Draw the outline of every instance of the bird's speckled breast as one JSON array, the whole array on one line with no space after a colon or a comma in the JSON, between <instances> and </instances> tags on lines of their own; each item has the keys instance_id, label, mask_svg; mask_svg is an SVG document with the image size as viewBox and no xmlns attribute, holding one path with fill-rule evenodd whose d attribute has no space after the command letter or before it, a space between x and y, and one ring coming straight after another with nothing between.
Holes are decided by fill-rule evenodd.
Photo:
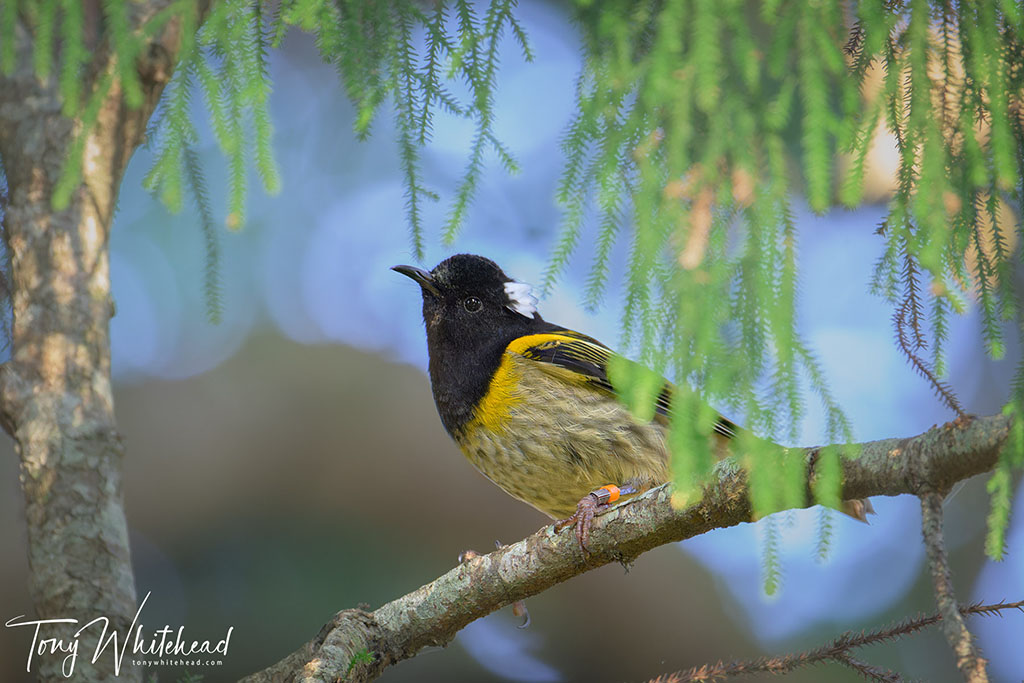
<instances>
[{"instance_id":1,"label":"bird's speckled breast","mask_svg":"<svg viewBox=\"0 0 1024 683\"><path fill-rule=\"evenodd\" d=\"M612 396L595 390L571 391L570 381L556 365L548 367L512 352L506 352L484 398L479 402L473 417L454 437L470 462L483 474L511 495L556 519L574 514L577 502L590 491L607 484L632 484L643 490L669 479L664 429L659 423L640 423Z\"/></svg>"}]
</instances>

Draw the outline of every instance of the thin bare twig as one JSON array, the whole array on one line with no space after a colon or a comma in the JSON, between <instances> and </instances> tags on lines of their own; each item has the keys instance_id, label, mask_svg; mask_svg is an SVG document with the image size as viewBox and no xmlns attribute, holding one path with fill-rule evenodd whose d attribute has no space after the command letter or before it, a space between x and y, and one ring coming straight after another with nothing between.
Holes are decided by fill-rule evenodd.
<instances>
[{"instance_id":1,"label":"thin bare twig","mask_svg":"<svg viewBox=\"0 0 1024 683\"><path fill-rule=\"evenodd\" d=\"M897 640L945 620L942 612L911 618L877 630L857 633L846 632L819 648L789 655L762 657L754 660L726 663L721 661L658 677L651 683L700 683L756 673L785 674L800 668L822 663L837 663L854 669L867 680L889 683L897 683L904 680L898 673L862 662L852 657L851 651L858 648ZM987 605L975 604L954 609L955 618L962 621L962 615L978 615L987 616L1000 615L1005 610L1015 609L1024 612L1024 600L1015 602L1003 602Z\"/></svg>"}]
</instances>

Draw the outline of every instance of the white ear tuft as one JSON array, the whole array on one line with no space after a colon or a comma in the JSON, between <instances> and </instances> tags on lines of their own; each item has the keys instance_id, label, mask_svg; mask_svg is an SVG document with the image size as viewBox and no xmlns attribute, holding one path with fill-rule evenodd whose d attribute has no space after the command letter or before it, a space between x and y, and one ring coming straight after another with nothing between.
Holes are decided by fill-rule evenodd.
<instances>
[{"instance_id":1,"label":"white ear tuft","mask_svg":"<svg viewBox=\"0 0 1024 683\"><path fill-rule=\"evenodd\" d=\"M533 318L537 311L537 307L538 299L532 292L531 286L527 284L513 281L505 282L504 288L509 302L506 307L515 312L528 318Z\"/></svg>"}]
</instances>

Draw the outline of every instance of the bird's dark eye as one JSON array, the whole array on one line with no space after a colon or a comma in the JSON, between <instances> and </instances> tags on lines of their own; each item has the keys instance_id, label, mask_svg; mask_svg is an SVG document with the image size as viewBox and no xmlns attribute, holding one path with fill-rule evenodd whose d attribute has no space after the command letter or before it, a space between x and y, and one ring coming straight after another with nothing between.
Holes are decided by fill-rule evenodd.
<instances>
[{"instance_id":1,"label":"bird's dark eye","mask_svg":"<svg viewBox=\"0 0 1024 683\"><path fill-rule=\"evenodd\" d=\"M463 303L465 309L469 312L474 313L478 311L482 308L482 304L481 300L475 297L470 297L465 299Z\"/></svg>"}]
</instances>

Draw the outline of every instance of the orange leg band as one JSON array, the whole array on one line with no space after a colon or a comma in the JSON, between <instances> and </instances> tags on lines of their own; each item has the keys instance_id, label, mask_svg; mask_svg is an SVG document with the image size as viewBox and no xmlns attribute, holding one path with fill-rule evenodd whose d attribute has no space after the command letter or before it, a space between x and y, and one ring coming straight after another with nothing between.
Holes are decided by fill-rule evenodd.
<instances>
[{"instance_id":1,"label":"orange leg band","mask_svg":"<svg viewBox=\"0 0 1024 683\"><path fill-rule=\"evenodd\" d=\"M604 490L608 491L610 495L606 503L614 503L620 498L621 492L618 486L612 485L607 485L600 488L599 490Z\"/></svg>"}]
</instances>

